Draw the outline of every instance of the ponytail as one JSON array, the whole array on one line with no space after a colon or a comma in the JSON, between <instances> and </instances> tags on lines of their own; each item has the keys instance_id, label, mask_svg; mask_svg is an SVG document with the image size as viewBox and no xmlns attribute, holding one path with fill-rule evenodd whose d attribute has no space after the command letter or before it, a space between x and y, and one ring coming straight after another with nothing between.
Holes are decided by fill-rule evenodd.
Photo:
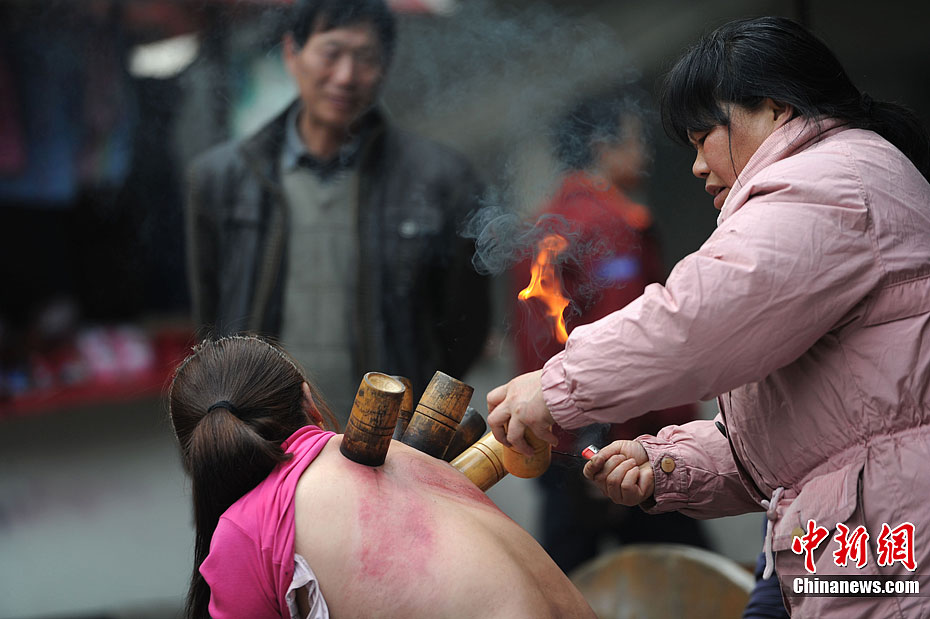
<instances>
[{"instance_id":1,"label":"ponytail","mask_svg":"<svg viewBox=\"0 0 930 619\"><path fill-rule=\"evenodd\" d=\"M207 618L210 590L199 571L199 567L209 552L210 543L221 515L236 501L260 483L274 468L277 464L286 460L288 456L279 445L263 438L246 423L224 408L217 408L205 415L192 433L189 447L195 527L195 559L188 602L188 617Z\"/></svg>"},{"instance_id":2,"label":"ponytail","mask_svg":"<svg viewBox=\"0 0 930 619\"><path fill-rule=\"evenodd\" d=\"M233 336L201 343L177 369L168 392L170 417L178 439L185 468L192 480L195 529L194 563L185 612L187 619L209 619L210 589L198 570L208 554L211 541L220 517L230 506L260 483L276 466L290 458L281 447L282 442L300 428L310 423L304 407L302 385L307 379L296 363L281 350L256 337ZM315 397L315 402L327 421L333 417L319 398Z\"/></svg>"},{"instance_id":3,"label":"ponytail","mask_svg":"<svg viewBox=\"0 0 930 619\"><path fill-rule=\"evenodd\" d=\"M860 100L862 116L858 122L854 121L855 126L874 131L893 144L910 160L926 179L930 182L930 136L924 126L914 112L905 106L896 103L872 100L869 95L862 93Z\"/></svg>"}]
</instances>

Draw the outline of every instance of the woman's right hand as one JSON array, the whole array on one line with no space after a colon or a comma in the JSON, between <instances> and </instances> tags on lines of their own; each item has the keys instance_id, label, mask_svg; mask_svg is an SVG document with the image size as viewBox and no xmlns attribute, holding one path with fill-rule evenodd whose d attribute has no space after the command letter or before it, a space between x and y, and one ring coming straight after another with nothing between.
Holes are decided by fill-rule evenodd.
<instances>
[{"instance_id":1,"label":"woman's right hand","mask_svg":"<svg viewBox=\"0 0 930 619\"><path fill-rule=\"evenodd\" d=\"M584 476L594 482L606 496L616 503L628 506L638 505L654 494L654 471L644 447L638 441L618 440L601 449L584 467Z\"/></svg>"}]
</instances>

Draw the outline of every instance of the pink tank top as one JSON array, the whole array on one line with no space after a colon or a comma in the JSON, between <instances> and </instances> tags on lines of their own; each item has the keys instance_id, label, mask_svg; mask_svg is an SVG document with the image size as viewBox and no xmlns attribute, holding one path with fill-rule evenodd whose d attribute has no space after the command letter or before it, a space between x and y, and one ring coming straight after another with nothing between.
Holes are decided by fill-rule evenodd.
<instances>
[{"instance_id":1,"label":"pink tank top","mask_svg":"<svg viewBox=\"0 0 930 619\"><path fill-rule=\"evenodd\" d=\"M255 619L291 617L285 596L294 576L295 553L294 494L300 476L335 433L307 425L293 434L281 446L294 457L275 468L265 480L231 506L221 517L211 541L210 551L199 570L212 590L209 611L214 619L245 617Z\"/></svg>"}]
</instances>

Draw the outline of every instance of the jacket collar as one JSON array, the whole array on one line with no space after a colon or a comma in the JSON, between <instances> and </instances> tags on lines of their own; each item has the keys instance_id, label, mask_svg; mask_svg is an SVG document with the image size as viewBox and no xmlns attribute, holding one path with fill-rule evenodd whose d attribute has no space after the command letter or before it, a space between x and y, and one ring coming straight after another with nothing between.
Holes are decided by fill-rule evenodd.
<instances>
[{"instance_id":1,"label":"jacket collar","mask_svg":"<svg viewBox=\"0 0 930 619\"><path fill-rule=\"evenodd\" d=\"M766 138L749 160L739 176L737 190L731 190L722 207L718 220L718 225L738 210L750 196L744 190L751 184L751 180L760 172L771 165L807 149L815 143L841 130L845 125L841 120L830 118L820 118L814 119L797 117L779 128Z\"/></svg>"},{"instance_id":2,"label":"jacket collar","mask_svg":"<svg viewBox=\"0 0 930 619\"><path fill-rule=\"evenodd\" d=\"M243 156L257 174L265 181L275 185L279 184L281 160L285 146L289 119L299 110L301 103L296 97L286 108L254 134L244 139L240 147ZM378 107L370 109L363 119L366 129L366 141L369 142L384 131L387 125L383 112ZM366 150L365 145L361 145L362 154Z\"/></svg>"}]
</instances>

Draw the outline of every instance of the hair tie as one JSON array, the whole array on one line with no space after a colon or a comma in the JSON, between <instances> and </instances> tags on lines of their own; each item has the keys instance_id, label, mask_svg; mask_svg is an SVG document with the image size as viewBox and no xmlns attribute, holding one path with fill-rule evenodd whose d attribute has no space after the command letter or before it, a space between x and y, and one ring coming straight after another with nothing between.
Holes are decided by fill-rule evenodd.
<instances>
[{"instance_id":1,"label":"hair tie","mask_svg":"<svg viewBox=\"0 0 930 619\"><path fill-rule=\"evenodd\" d=\"M208 413L212 412L214 409L221 408L225 409L234 414L236 414L236 409L230 402L223 400L224 401L219 401L210 406L207 410Z\"/></svg>"},{"instance_id":2,"label":"hair tie","mask_svg":"<svg viewBox=\"0 0 930 619\"><path fill-rule=\"evenodd\" d=\"M864 92L860 93L860 106L862 110L867 117L872 117L872 110L873 100L870 95Z\"/></svg>"}]
</instances>

